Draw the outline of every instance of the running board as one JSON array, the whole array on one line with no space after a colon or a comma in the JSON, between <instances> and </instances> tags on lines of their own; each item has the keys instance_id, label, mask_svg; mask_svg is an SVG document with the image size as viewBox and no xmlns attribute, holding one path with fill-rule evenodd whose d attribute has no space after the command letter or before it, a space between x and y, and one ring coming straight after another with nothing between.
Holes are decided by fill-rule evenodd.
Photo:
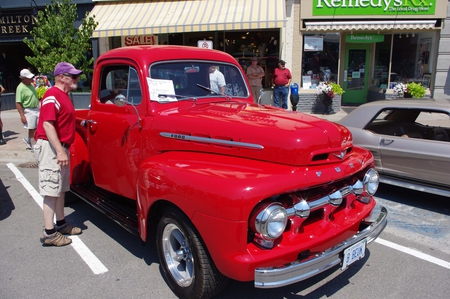
<instances>
[{"instance_id":1,"label":"running board","mask_svg":"<svg viewBox=\"0 0 450 299\"><path fill-rule=\"evenodd\" d=\"M119 196L98 187L91 183L84 183L82 184L72 185L70 192L100 211L130 232L139 236L138 223L137 217L136 202L127 198Z\"/></svg>"}]
</instances>

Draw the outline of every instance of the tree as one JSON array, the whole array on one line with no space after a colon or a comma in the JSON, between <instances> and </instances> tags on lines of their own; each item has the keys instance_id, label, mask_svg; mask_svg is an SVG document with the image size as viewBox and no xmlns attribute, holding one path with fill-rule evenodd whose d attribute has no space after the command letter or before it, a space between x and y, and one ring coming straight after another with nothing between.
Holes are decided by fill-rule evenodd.
<instances>
[{"instance_id":1,"label":"tree","mask_svg":"<svg viewBox=\"0 0 450 299\"><path fill-rule=\"evenodd\" d=\"M30 32L33 39L31 40L25 37L23 41L33 52L35 56L25 56L26 60L37 69L39 73L51 74L55 66L58 62L64 61L69 62L86 73L92 72L92 64L95 58L88 59L86 53L91 48L90 39L94 30L98 24L93 17L88 17L88 12L82 20L82 24L79 28L75 28L74 24L78 16L76 9L76 4L72 4L70 0L51 0L51 4L47 4L44 11L39 11L35 19L36 25Z\"/></svg>"}]
</instances>

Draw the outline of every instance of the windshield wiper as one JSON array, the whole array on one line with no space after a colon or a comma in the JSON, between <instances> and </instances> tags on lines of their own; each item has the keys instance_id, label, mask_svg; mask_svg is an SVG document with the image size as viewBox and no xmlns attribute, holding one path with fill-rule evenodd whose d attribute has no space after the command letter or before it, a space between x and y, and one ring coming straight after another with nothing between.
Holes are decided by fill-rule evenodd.
<instances>
[{"instance_id":1,"label":"windshield wiper","mask_svg":"<svg viewBox=\"0 0 450 299\"><path fill-rule=\"evenodd\" d=\"M187 100L191 99L195 101L196 101L196 97L192 96L179 95L175 94L158 94L158 98L162 97L171 98L175 98L183 100Z\"/></svg>"},{"instance_id":2,"label":"windshield wiper","mask_svg":"<svg viewBox=\"0 0 450 299\"><path fill-rule=\"evenodd\" d=\"M222 95L213 90L207 87L200 84L197 84L197 86L212 93L216 95Z\"/></svg>"}]
</instances>

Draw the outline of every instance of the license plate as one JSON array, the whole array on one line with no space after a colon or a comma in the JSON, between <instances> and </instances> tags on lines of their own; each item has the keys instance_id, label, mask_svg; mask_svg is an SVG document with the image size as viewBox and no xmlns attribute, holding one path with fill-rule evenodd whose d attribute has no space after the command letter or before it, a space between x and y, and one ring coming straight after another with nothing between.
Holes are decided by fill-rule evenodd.
<instances>
[{"instance_id":1,"label":"license plate","mask_svg":"<svg viewBox=\"0 0 450 299\"><path fill-rule=\"evenodd\" d=\"M342 263L342 268L340 269L345 270L350 265L354 262L364 257L365 256L366 240L365 238L357 243L346 249L344 251Z\"/></svg>"}]
</instances>

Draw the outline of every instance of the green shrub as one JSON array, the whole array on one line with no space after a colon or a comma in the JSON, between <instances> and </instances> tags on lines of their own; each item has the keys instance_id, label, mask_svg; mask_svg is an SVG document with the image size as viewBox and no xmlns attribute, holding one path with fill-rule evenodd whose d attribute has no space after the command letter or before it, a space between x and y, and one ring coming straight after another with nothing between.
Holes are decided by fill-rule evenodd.
<instances>
[{"instance_id":1,"label":"green shrub","mask_svg":"<svg viewBox=\"0 0 450 299\"><path fill-rule=\"evenodd\" d=\"M416 83L412 82L407 84L407 91L412 97L417 98L423 98L425 94L426 90L424 86L421 85L421 83Z\"/></svg>"}]
</instances>

